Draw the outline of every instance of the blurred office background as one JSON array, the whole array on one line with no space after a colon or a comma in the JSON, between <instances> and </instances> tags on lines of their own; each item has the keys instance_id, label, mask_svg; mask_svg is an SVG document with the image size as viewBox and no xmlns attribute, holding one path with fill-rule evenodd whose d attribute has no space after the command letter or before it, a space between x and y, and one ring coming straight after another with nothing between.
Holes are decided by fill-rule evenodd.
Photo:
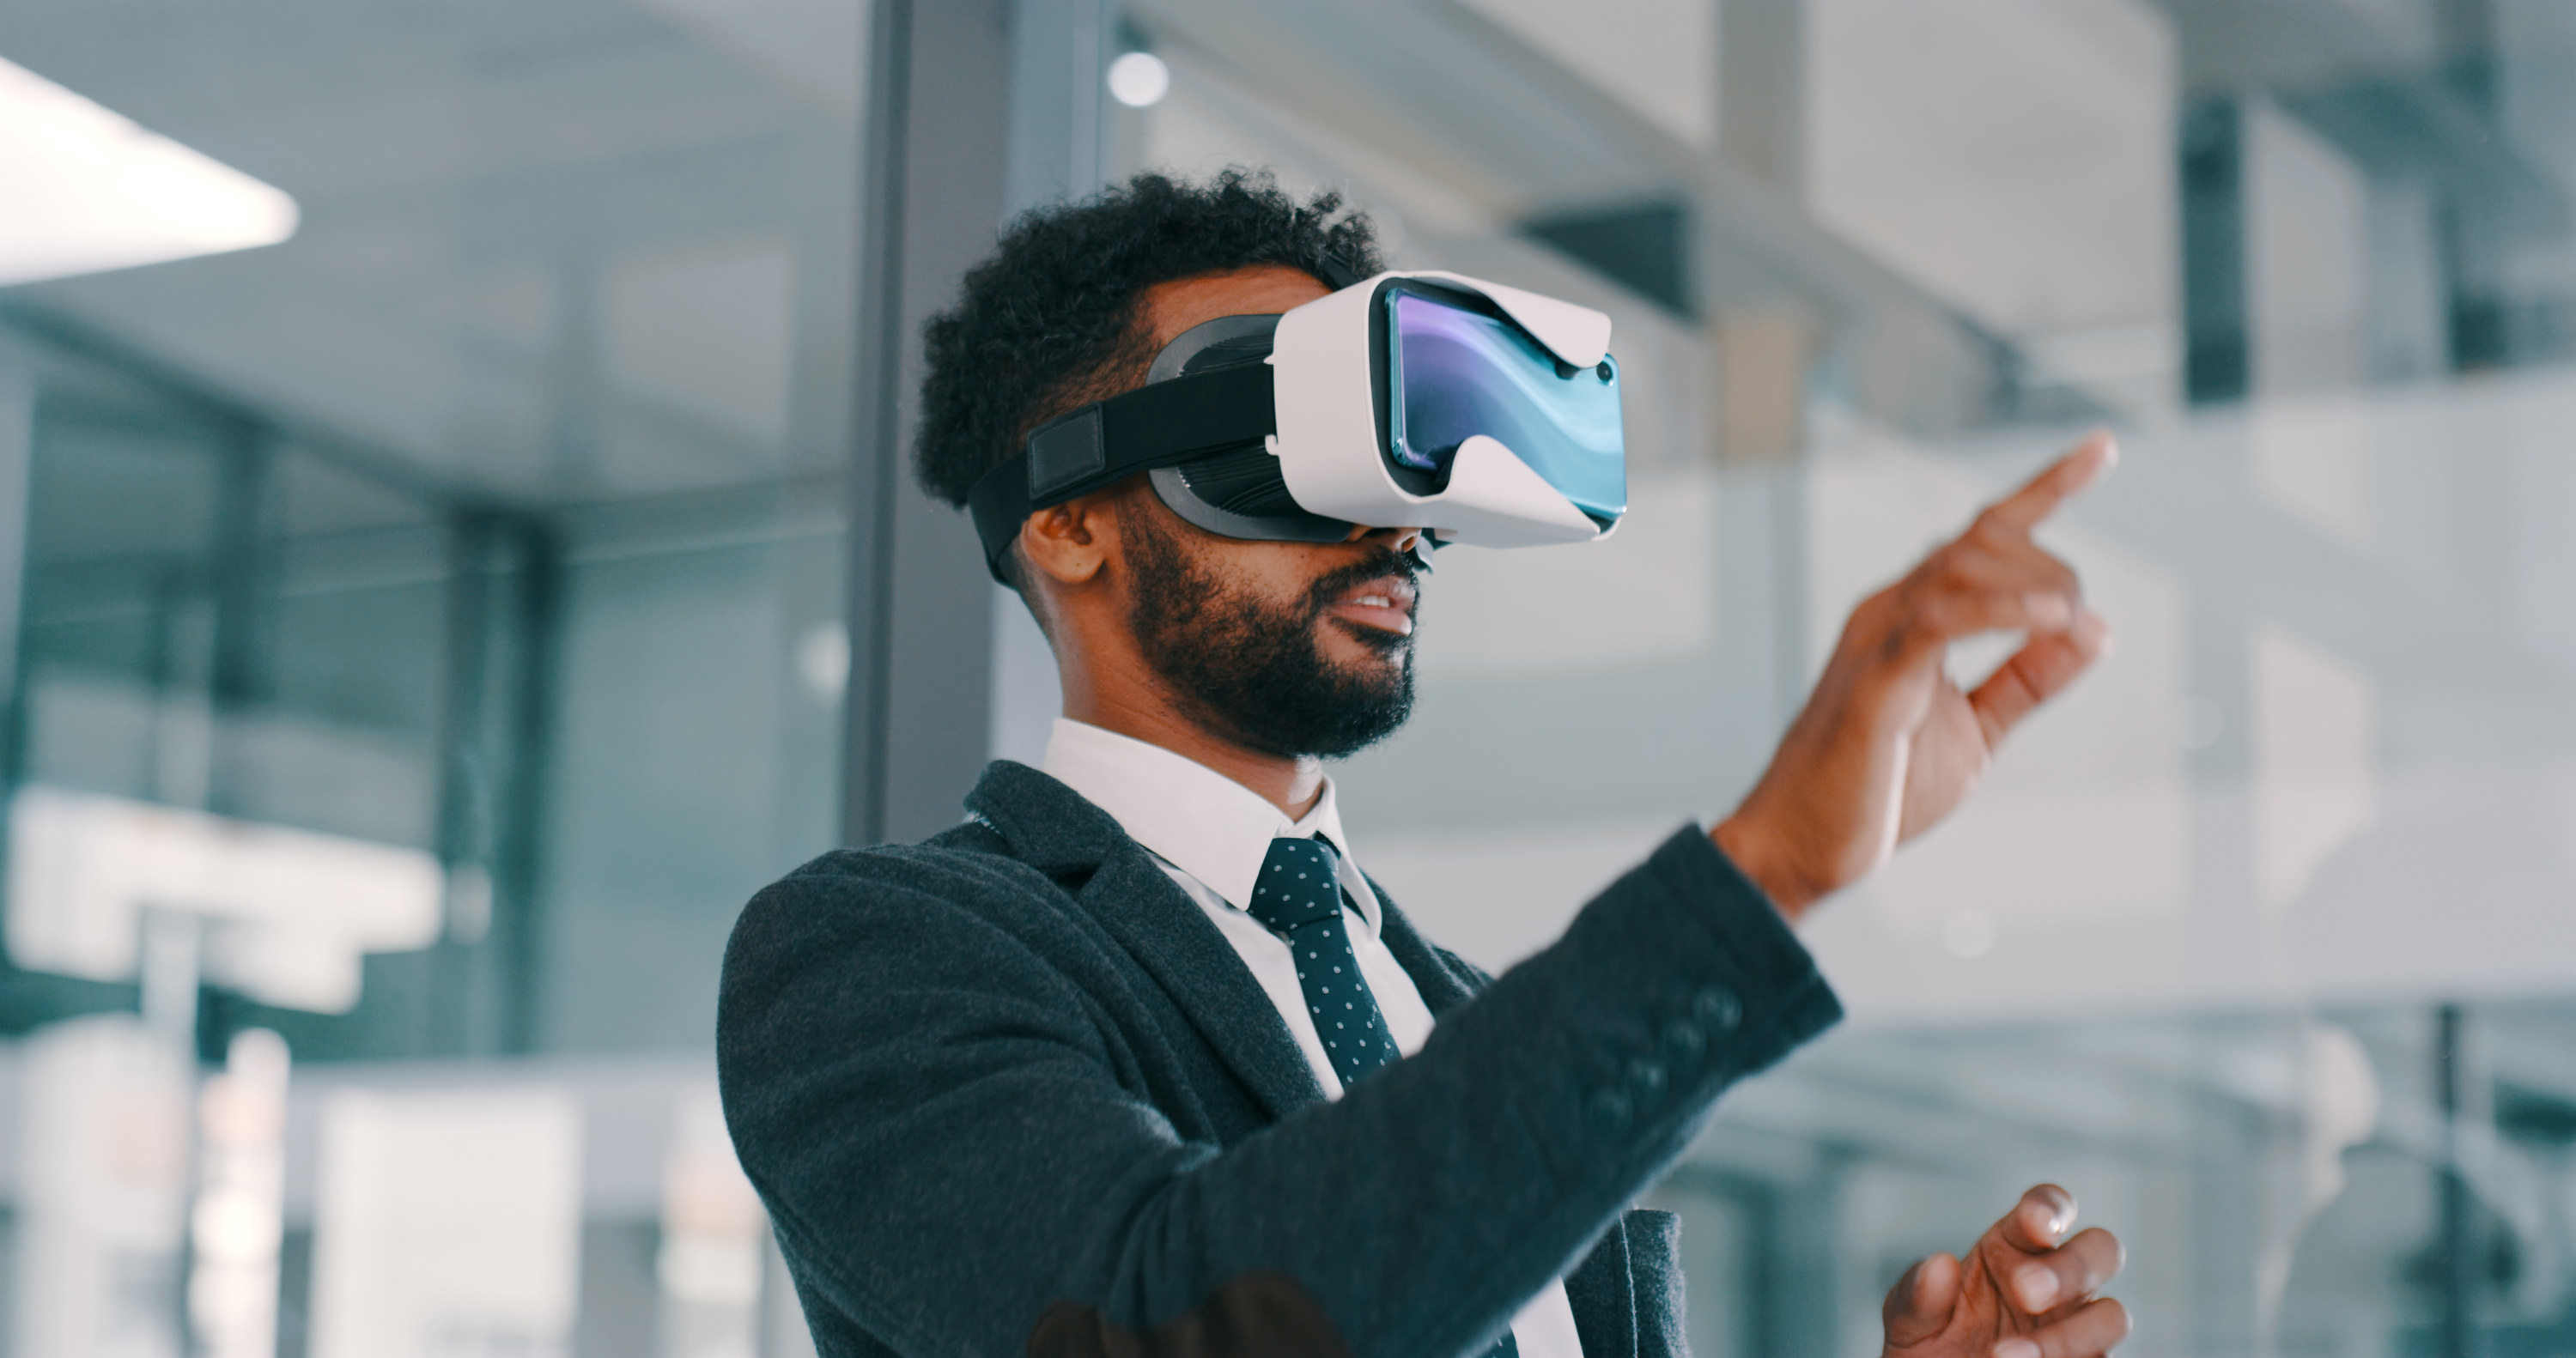
<instances>
[{"instance_id":1,"label":"blurred office background","mask_svg":"<svg viewBox=\"0 0 2576 1358\"><path fill-rule=\"evenodd\" d=\"M1685 1214L1694 1350L1710 1358L1873 1353L1878 1295L1908 1259L1963 1244L2030 1180L2056 1178L2128 1241L2134 1355L2516 1356L2576 1351L2576 365L2576 11L2559 0L1628 0L435 0L403 6L0 0L0 623L9 819L0 1028L0 1356L775 1358L807 1350L714 1104L709 1032L722 940L752 890L829 846L936 830L986 756L1038 757L1055 700L1043 643L979 570L963 521L911 493L900 468L918 328L1007 213L1146 168L1261 166L1374 212L1400 266L1453 268L1611 311L1630 393L1633 516L1598 549L1443 556L1425 597L1422 706L1409 731L1339 771L1360 856L1434 935L1497 968L1545 943L1583 897L1687 815L1716 814L1751 781L1852 602L2088 426L2121 432L2124 468L2052 533L2119 632L2112 659L2018 737L1978 803L1811 927L1853 1022L1737 1096L1654 1199Z\"/></svg>"}]
</instances>

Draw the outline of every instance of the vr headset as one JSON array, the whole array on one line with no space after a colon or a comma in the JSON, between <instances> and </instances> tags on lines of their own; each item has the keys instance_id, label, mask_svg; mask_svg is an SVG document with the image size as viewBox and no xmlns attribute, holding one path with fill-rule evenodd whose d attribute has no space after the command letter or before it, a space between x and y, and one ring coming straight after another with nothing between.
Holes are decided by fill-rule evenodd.
<instances>
[{"instance_id":1,"label":"vr headset","mask_svg":"<svg viewBox=\"0 0 2576 1358\"><path fill-rule=\"evenodd\" d=\"M1078 409L1035 429L1021 452L977 481L968 505L996 580L1027 516L1142 472L1171 511L1198 528L1233 539L1314 542L1344 541L1354 526L1418 529L1416 553L1453 542L1509 547L1592 541L1611 532L1627 508L1618 365L1609 355L1610 317L1570 303L1445 272L1384 272L1282 314L1221 317L1185 331L1156 354L1143 387Z\"/></svg>"}]
</instances>

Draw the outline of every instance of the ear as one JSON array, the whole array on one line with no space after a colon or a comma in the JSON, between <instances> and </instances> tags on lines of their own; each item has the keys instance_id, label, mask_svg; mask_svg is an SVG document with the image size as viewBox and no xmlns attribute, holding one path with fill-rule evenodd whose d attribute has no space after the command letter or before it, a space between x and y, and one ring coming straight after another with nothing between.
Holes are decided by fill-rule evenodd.
<instances>
[{"instance_id":1,"label":"ear","mask_svg":"<svg viewBox=\"0 0 2576 1358\"><path fill-rule=\"evenodd\" d=\"M1097 496L1086 496L1032 513L1023 523L1019 537L1020 552L1028 570L1062 587L1080 586L1097 578L1110 557L1115 531Z\"/></svg>"}]
</instances>

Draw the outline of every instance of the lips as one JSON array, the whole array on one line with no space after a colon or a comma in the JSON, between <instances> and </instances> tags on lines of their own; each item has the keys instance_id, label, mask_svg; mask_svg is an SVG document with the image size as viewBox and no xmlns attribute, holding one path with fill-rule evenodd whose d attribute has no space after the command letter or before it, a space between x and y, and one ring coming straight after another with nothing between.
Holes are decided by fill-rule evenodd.
<instances>
[{"instance_id":1,"label":"lips","mask_svg":"<svg viewBox=\"0 0 2576 1358\"><path fill-rule=\"evenodd\" d=\"M1413 582L1399 575L1387 575L1360 582L1340 592L1327 607L1327 613L1359 625L1401 636L1409 636L1413 630L1413 615L1417 594Z\"/></svg>"}]
</instances>

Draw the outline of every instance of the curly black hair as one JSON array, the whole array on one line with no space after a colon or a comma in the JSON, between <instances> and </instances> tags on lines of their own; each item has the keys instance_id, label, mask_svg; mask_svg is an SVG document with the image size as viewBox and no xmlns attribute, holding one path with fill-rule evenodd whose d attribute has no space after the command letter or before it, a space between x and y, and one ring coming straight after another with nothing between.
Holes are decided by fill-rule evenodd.
<instances>
[{"instance_id":1,"label":"curly black hair","mask_svg":"<svg viewBox=\"0 0 2576 1358\"><path fill-rule=\"evenodd\" d=\"M1234 168L1201 185L1147 172L1088 199L1034 209L1007 228L992 255L965 275L958 305L928 322L922 416L914 452L916 479L931 496L961 507L977 479L1017 451L1029 431L1048 419L1139 384L1152 358L1136 325L1139 294L1157 283L1263 264L1286 265L1324 278L1369 276L1383 268L1372 224L1329 191L1301 202L1280 188L1271 172Z\"/></svg>"}]
</instances>

